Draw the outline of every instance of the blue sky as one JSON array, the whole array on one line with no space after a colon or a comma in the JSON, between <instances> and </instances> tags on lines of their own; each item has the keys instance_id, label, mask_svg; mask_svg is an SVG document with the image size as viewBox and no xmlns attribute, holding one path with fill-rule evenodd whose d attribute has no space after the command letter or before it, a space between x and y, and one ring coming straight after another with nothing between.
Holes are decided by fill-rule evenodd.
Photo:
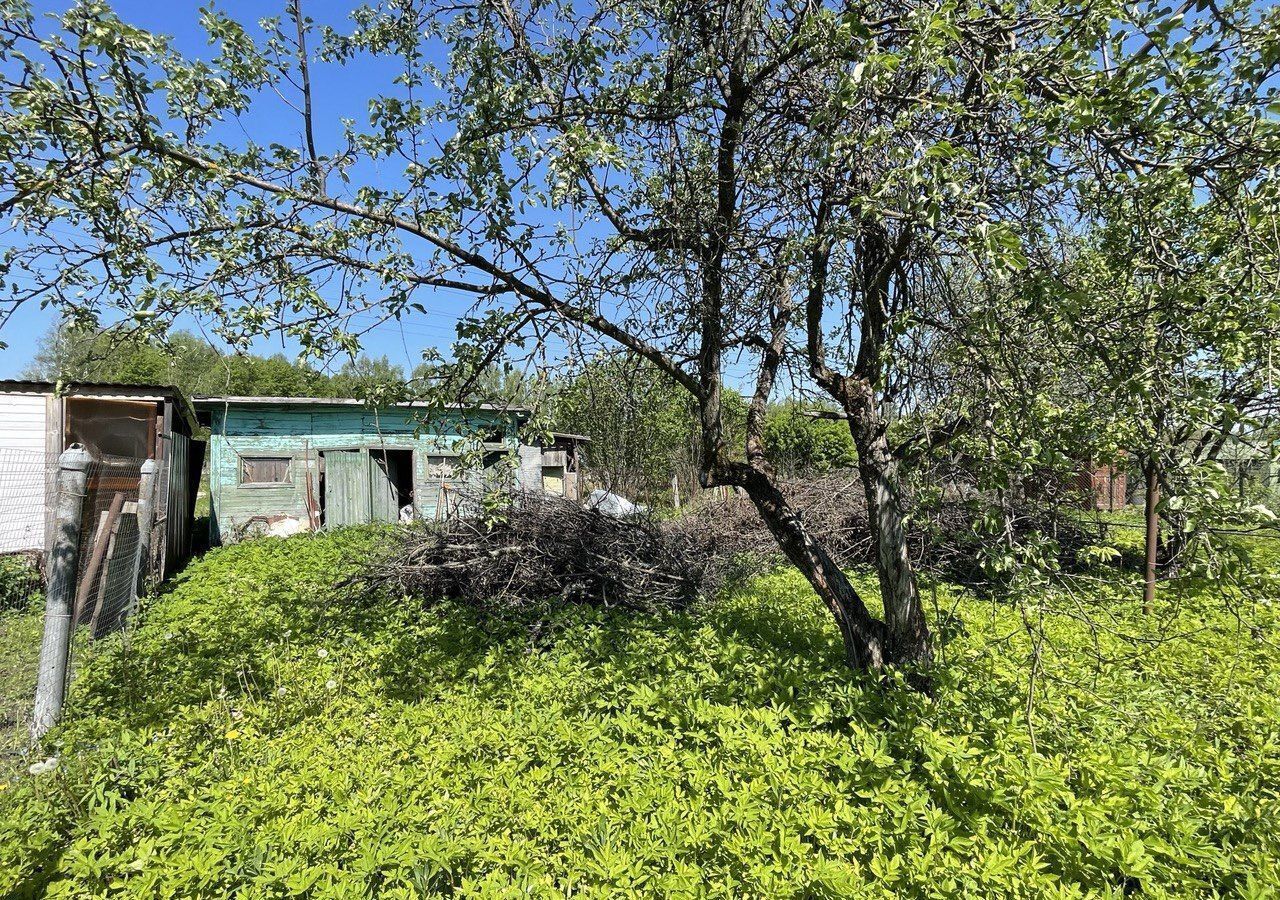
<instances>
[{"instance_id":1,"label":"blue sky","mask_svg":"<svg viewBox=\"0 0 1280 900\"><path fill-rule=\"evenodd\" d=\"M364 353L386 357L408 369L420 361L423 348L433 345L445 350L454 338L454 325L472 301L468 294L443 290L415 297L428 309L428 314L410 313L400 322L381 325L364 337ZM322 154L338 134L338 120L343 116L366 121L368 95L387 86L391 75L365 69L368 79L353 77L353 70L313 63L312 75L317 139ZM153 0L117 0L112 5L123 20L153 32L169 35L184 56L208 57L213 52L199 23L201 3L184 0L157 2ZM56 310L24 305L0 331L0 340L10 346L0 352L0 377L16 377L30 362L40 339L58 319ZM274 140L301 147L302 119L282 104L257 104L237 123L258 141ZM283 13L284 0L233 0L217 7L247 26L254 37L263 36L258 20ZM356 3L352 0L303 0L303 12L319 25L331 25L342 31L350 29L347 17ZM254 351L295 353L297 348L276 338L261 340ZM68 3L39 1L36 9L61 13ZM564 344L553 340L546 349L554 356L563 352ZM199 332L198 322L179 319L178 327ZM356 324L372 325L372 315ZM336 367L342 359L331 362Z\"/></svg>"},{"instance_id":2,"label":"blue sky","mask_svg":"<svg viewBox=\"0 0 1280 900\"><path fill-rule=\"evenodd\" d=\"M380 63L362 55L356 66L343 67L312 61L313 103L317 145L322 155L335 149L342 137L340 119L347 116L361 125L367 123L369 96L388 92L397 69L388 61L384 72L379 70ZM448 356L459 317L465 315L474 297L461 291L438 290L431 294L419 293L413 298L427 308L427 313L409 312L401 321L382 324L362 337L362 353L385 357L409 370L421 360L423 349L435 347ZM113 7L125 22L171 38L177 49L188 58L211 58L215 52L200 24L201 1L114 0ZM303 146L302 116L272 95L263 95L240 120L221 125L220 137L231 144L250 134L255 142ZM26 306L18 310L0 330L0 341L9 346L0 350L0 377L16 377L31 363L40 339L58 320L57 310ZM256 40L264 37L259 20L284 14L286 0L227 0L216 7L247 27ZM363 0L302 0L303 12L320 27L328 25L343 33L351 30L350 13ZM728 359L724 376L729 384L742 389L754 381L754 358ZM255 352L297 354L298 347L276 336L263 338L252 347ZM552 338L541 344L541 358L557 361L569 351L562 338ZM38 12L64 13L71 0L33 0ZM175 327L204 334L202 324L184 316ZM377 185L377 169L361 169L355 179ZM369 314L352 322L355 327L374 325L378 317ZM0 222L0 245L21 239L5 235ZM329 360L327 368L338 369L345 357ZM585 346L589 353L598 343ZM312 51L319 37L313 36Z\"/></svg>"}]
</instances>

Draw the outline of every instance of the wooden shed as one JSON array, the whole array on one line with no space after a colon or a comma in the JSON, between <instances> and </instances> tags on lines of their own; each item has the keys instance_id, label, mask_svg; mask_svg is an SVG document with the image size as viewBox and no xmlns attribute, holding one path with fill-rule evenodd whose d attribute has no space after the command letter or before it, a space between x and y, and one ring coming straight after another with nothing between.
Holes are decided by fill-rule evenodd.
<instances>
[{"instance_id":1,"label":"wooden shed","mask_svg":"<svg viewBox=\"0 0 1280 900\"><path fill-rule=\"evenodd\" d=\"M157 529L151 545L155 554L152 571L161 579L174 571L189 554L195 496L203 463L204 442L195 439L197 420L190 404L174 387L101 383L57 383L27 380L0 380L0 480L10 492L4 507L4 516L23 520L0 523L4 540L0 552L46 552L52 538L57 458L64 449L80 443L98 463L89 492L109 486L137 497L139 462L154 458L164 476L155 502ZM33 479L32 473L37 468L44 474L42 484ZM14 490L28 495L18 502Z\"/></svg>"},{"instance_id":2,"label":"wooden shed","mask_svg":"<svg viewBox=\"0 0 1280 900\"><path fill-rule=\"evenodd\" d=\"M1123 509L1127 503L1127 473L1121 465L1088 461L1079 465L1076 478L1076 487L1085 509L1104 511L1113 511Z\"/></svg>"},{"instance_id":3,"label":"wooden shed","mask_svg":"<svg viewBox=\"0 0 1280 900\"><path fill-rule=\"evenodd\" d=\"M552 432L546 440L537 445L521 446L520 451L521 485L525 489L568 498L581 502L583 490L581 474L585 446L591 441L587 436L561 432Z\"/></svg>"},{"instance_id":4,"label":"wooden shed","mask_svg":"<svg viewBox=\"0 0 1280 900\"><path fill-rule=\"evenodd\" d=\"M234 397L198 397L194 401L199 419L210 427L210 543L227 543L252 534L284 535L327 527L374 522L394 522L410 517L432 521L451 513L476 474L462 472L459 455L479 445L487 467L497 477L519 478L519 468L498 465L518 452L518 433L525 411L483 405L439 410L410 402L372 407L358 400L342 398Z\"/></svg>"}]
</instances>

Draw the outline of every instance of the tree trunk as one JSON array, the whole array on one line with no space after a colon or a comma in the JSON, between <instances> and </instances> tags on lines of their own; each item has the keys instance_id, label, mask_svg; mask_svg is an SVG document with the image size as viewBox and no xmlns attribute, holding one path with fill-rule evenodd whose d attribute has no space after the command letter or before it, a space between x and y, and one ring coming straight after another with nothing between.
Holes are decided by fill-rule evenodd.
<instances>
[{"instance_id":1,"label":"tree trunk","mask_svg":"<svg viewBox=\"0 0 1280 900\"><path fill-rule=\"evenodd\" d=\"M870 526L876 552L877 570L886 620L886 649L889 660L897 665L926 666L932 662L933 655L929 630L920 601L914 570L909 556L897 464L889 444L884 424L874 407L874 400L869 396L849 411L849 422L858 454L858 465L865 492Z\"/></svg>"},{"instance_id":2,"label":"tree trunk","mask_svg":"<svg viewBox=\"0 0 1280 900\"><path fill-rule=\"evenodd\" d=\"M1151 614L1153 606L1156 588L1157 558L1159 543L1159 519L1158 508L1160 493L1157 464L1154 459L1148 459L1144 466L1146 489L1144 508L1146 531L1145 542L1144 591L1142 610L1144 614Z\"/></svg>"},{"instance_id":3,"label":"tree trunk","mask_svg":"<svg viewBox=\"0 0 1280 900\"><path fill-rule=\"evenodd\" d=\"M780 488L766 474L751 470L742 485L788 560L799 569L833 615L842 636L847 664L854 668L866 670L881 670L889 661L885 646L885 625L872 615L843 571L807 530L799 513L790 506Z\"/></svg>"}]
</instances>

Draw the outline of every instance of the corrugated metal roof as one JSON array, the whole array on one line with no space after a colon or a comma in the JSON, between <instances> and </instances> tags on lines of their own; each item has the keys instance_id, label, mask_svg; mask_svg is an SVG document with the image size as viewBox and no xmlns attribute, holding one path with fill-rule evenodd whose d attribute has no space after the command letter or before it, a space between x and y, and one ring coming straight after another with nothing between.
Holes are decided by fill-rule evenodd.
<instances>
[{"instance_id":1,"label":"corrugated metal roof","mask_svg":"<svg viewBox=\"0 0 1280 900\"><path fill-rule=\"evenodd\" d=\"M274 405L363 406L369 405L365 401L352 398L326 397L268 397L246 396L195 396L192 401L197 408L213 408L226 405ZM507 412L524 415L530 412L527 408L515 406L500 406L492 404L433 404L423 401L404 401L400 402L373 405L381 407L437 408Z\"/></svg>"},{"instance_id":2,"label":"corrugated metal roof","mask_svg":"<svg viewBox=\"0 0 1280 900\"><path fill-rule=\"evenodd\" d=\"M123 399L158 402L169 400L174 402L179 413L193 430L198 426L191 402L177 387L152 384L128 384L111 382L67 381L54 382L34 379L0 379L0 393L19 394L49 394L104 399Z\"/></svg>"},{"instance_id":3,"label":"corrugated metal roof","mask_svg":"<svg viewBox=\"0 0 1280 900\"><path fill-rule=\"evenodd\" d=\"M42 393L83 396L89 394L100 395L125 396L135 399L154 400L172 399L181 395L175 387L146 384L126 384L107 382L62 381L57 382L29 379L0 379L0 393Z\"/></svg>"}]
</instances>

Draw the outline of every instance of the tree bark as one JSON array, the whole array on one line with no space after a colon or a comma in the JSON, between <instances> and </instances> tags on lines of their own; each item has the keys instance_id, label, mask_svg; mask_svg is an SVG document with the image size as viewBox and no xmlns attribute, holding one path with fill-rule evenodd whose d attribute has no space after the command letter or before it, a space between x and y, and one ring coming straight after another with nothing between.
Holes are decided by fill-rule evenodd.
<instances>
[{"instance_id":1,"label":"tree bark","mask_svg":"<svg viewBox=\"0 0 1280 900\"><path fill-rule=\"evenodd\" d=\"M847 664L856 669L878 671L891 661L886 651L886 625L873 616L843 571L808 531L801 516L787 501L782 491L767 474L749 469L742 481L742 486L787 558L805 577L832 614L841 633Z\"/></svg>"},{"instance_id":2,"label":"tree bark","mask_svg":"<svg viewBox=\"0 0 1280 900\"><path fill-rule=\"evenodd\" d=\"M877 557L877 571L886 620L886 648L888 659L896 665L927 666L932 662L933 656L930 633L921 604L914 569L909 555L897 463L888 441L886 426L874 405L874 398L869 393L847 404L848 419L858 456L859 471L865 490L869 521Z\"/></svg>"},{"instance_id":3,"label":"tree bark","mask_svg":"<svg viewBox=\"0 0 1280 900\"><path fill-rule=\"evenodd\" d=\"M1160 492L1157 464L1154 459L1148 459L1144 466L1146 489L1144 508L1146 531L1145 540L1144 592L1142 609L1144 614L1151 614L1155 598L1157 566L1157 558L1159 547L1159 519L1158 508Z\"/></svg>"}]
</instances>

